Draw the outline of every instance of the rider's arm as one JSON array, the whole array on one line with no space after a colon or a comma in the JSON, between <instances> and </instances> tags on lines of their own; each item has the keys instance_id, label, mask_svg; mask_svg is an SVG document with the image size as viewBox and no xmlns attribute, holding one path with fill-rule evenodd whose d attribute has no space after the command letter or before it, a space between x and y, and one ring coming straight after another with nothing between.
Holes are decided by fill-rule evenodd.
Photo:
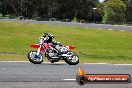
<instances>
[{"instance_id":1,"label":"rider's arm","mask_svg":"<svg viewBox=\"0 0 132 88\"><path fill-rule=\"evenodd\" d=\"M57 45L62 46L62 44L61 43L54 40L52 42L53 45Z\"/></svg>"}]
</instances>

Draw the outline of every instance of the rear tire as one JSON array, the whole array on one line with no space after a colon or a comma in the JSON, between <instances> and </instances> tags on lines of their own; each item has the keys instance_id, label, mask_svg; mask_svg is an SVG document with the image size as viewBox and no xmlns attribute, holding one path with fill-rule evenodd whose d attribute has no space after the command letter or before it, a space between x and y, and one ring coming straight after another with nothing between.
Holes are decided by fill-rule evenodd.
<instances>
[{"instance_id":1,"label":"rear tire","mask_svg":"<svg viewBox=\"0 0 132 88\"><path fill-rule=\"evenodd\" d=\"M28 53L28 60L32 63L37 64L41 64L43 61L43 57L41 53L40 52L39 56L35 57L36 54L37 56L37 51L32 51Z\"/></svg>"},{"instance_id":2,"label":"rear tire","mask_svg":"<svg viewBox=\"0 0 132 88\"><path fill-rule=\"evenodd\" d=\"M68 52L69 56L71 54L73 55L71 57L67 57L65 58L65 62L70 65L77 65L79 62L79 56L74 52L70 51Z\"/></svg>"}]
</instances>

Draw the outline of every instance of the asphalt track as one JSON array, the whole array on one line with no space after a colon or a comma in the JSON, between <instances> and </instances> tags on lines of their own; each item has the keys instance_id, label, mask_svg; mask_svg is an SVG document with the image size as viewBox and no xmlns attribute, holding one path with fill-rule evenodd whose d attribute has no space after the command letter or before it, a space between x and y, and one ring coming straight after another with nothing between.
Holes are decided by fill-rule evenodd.
<instances>
[{"instance_id":1,"label":"asphalt track","mask_svg":"<svg viewBox=\"0 0 132 88\"><path fill-rule=\"evenodd\" d=\"M6 22L4 21L10 22L8 21L13 22L27 22L37 24L43 24L54 25L63 26L61 25L66 26L73 26L85 28L95 28L100 29L111 30L126 31L132 31L132 26L122 25L117 25L103 24L88 23L83 23L69 22L54 21L42 21L28 20L23 20L9 19L0 19L1 23L2 21Z\"/></svg>"},{"instance_id":2,"label":"asphalt track","mask_svg":"<svg viewBox=\"0 0 132 88\"><path fill-rule=\"evenodd\" d=\"M62 63L57 63L53 64L49 63L43 63L39 65L37 65L27 62L0 62L0 88L82 88L80 87L85 88L132 88L132 83L128 84L87 84L83 86L78 85L75 80L78 66L79 67L81 67L85 69L87 73L92 74L128 74L132 75L132 65L123 65L105 64L82 64L74 66L69 66L68 64Z\"/></svg>"}]
</instances>

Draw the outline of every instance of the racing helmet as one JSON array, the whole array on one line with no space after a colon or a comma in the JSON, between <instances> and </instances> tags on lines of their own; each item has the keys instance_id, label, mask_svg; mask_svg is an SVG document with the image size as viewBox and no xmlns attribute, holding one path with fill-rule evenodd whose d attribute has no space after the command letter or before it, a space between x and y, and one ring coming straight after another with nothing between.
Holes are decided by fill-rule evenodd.
<instances>
[{"instance_id":1,"label":"racing helmet","mask_svg":"<svg viewBox=\"0 0 132 88\"><path fill-rule=\"evenodd\" d=\"M48 35L48 33L42 33L44 34L40 37L46 38Z\"/></svg>"},{"instance_id":2,"label":"racing helmet","mask_svg":"<svg viewBox=\"0 0 132 88\"><path fill-rule=\"evenodd\" d=\"M51 43L54 37L52 34L47 33L43 33L43 35L42 36L47 43Z\"/></svg>"}]
</instances>

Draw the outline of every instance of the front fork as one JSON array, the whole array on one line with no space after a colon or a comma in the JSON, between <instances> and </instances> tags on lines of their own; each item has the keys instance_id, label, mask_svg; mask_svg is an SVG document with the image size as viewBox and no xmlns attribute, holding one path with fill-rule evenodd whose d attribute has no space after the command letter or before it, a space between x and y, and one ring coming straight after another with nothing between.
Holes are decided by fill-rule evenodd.
<instances>
[{"instance_id":1,"label":"front fork","mask_svg":"<svg viewBox=\"0 0 132 88\"><path fill-rule=\"evenodd\" d=\"M39 56L40 52L40 50L42 46L40 44L40 46L37 51L37 56Z\"/></svg>"}]
</instances>

